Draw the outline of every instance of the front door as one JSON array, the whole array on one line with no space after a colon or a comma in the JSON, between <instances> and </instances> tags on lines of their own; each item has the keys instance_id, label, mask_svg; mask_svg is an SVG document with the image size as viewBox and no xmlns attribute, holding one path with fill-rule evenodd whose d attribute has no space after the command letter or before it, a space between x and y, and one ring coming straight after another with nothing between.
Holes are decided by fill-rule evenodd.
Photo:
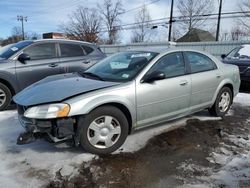
<instances>
[{"instance_id":1,"label":"front door","mask_svg":"<svg viewBox=\"0 0 250 188\"><path fill-rule=\"evenodd\" d=\"M190 98L191 86L191 80L190 75L186 75L186 67L184 62L182 52L174 52L166 55L157 61L148 72L146 75L151 73L155 71L161 71L165 73L166 78L162 80L158 80L151 83L138 83L136 89L137 111L137 126L145 126L161 122L184 115L189 111Z\"/></svg>"},{"instance_id":2,"label":"front door","mask_svg":"<svg viewBox=\"0 0 250 188\"><path fill-rule=\"evenodd\" d=\"M16 73L17 81L21 90L28 86L35 82L36 82L48 76L58 74L60 73L58 65L59 61L56 55L56 50L55 43L41 43L39 44L35 44L30 46L26 49L23 50L23 54L24 52L30 56L30 60L26 61L25 64L22 63L17 60L16 63Z\"/></svg>"}]
</instances>

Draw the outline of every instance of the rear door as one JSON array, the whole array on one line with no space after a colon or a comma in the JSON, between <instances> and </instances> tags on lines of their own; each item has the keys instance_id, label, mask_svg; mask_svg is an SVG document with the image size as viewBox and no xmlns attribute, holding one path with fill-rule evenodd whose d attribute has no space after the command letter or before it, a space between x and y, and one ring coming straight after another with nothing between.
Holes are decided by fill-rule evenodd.
<instances>
[{"instance_id":1,"label":"rear door","mask_svg":"<svg viewBox=\"0 0 250 188\"><path fill-rule=\"evenodd\" d=\"M190 69L192 86L191 95L191 111L197 111L211 105L213 97L220 82L222 78L221 77L220 71L217 67L215 63L207 56L203 54L196 52L188 52L188 51L184 53L185 59L188 64Z\"/></svg>"},{"instance_id":2,"label":"rear door","mask_svg":"<svg viewBox=\"0 0 250 188\"><path fill-rule=\"evenodd\" d=\"M86 56L87 54L85 50L80 44L68 43L59 43L60 65L60 69L61 73L66 73L83 71L87 69L90 66L88 57Z\"/></svg>"},{"instance_id":3,"label":"rear door","mask_svg":"<svg viewBox=\"0 0 250 188\"><path fill-rule=\"evenodd\" d=\"M59 61L57 54L56 46L54 42L50 42L46 43L36 43L30 46L23 50L23 54L24 52L30 56L30 60L26 61L25 65L17 60L16 63L16 73L17 81L21 89L25 88L31 84L51 75L59 74L60 72L58 65Z\"/></svg>"}]
</instances>

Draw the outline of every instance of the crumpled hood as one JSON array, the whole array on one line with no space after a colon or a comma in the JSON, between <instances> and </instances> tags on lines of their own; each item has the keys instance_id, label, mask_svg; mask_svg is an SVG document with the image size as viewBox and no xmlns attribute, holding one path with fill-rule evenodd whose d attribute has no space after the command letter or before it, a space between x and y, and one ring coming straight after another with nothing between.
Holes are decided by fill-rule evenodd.
<instances>
[{"instance_id":1,"label":"crumpled hood","mask_svg":"<svg viewBox=\"0 0 250 188\"><path fill-rule=\"evenodd\" d=\"M25 106L31 106L46 103L59 102L76 95L88 92L95 90L113 86L120 84L115 82L107 82L96 80L84 78L76 73L68 73L70 74L65 74L53 76L50 76L26 88L13 97L14 102L20 105Z\"/></svg>"}]
</instances>

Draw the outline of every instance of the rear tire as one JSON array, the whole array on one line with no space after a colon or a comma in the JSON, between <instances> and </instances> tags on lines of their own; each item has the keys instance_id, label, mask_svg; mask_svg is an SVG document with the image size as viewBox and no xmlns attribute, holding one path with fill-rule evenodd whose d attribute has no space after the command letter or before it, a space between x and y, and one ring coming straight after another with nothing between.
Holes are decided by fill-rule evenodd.
<instances>
[{"instance_id":1,"label":"rear tire","mask_svg":"<svg viewBox=\"0 0 250 188\"><path fill-rule=\"evenodd\" d=\"M10 89L5 85L1 83L0 84L0 111L2 111L6 109L9 105L11 101L12 95Z\"/></svg>"},{"instance_id":2,"label":"rear tire","mask_svg":"<svg viewBox=\"0 0 250 188\"><path fill-rule=\"evenodd\" d=\"M119 148L125 141L127 137L129 129L129 125L126 117L123 112L119 109L113 106L103 106L94 110L88 114L79 118L78 125L77 135L79 136L80 145L88 152L99 155L108 154L113 152Z\"/></svg>"},{"instance_id":3,"label":"rear tire","mask_svg":"<svg viewBox=\"0 0 250 188\"><path fill-rule=\"evenodd\" d=\"M209 107L209 113L212 115L219 117L223 117L227 113L230 108L231 104L232 104L233 96L231 89L227 87L223 87L218 94L216 100L214 104L210 109Z\"/></svg>"}]
</instances>

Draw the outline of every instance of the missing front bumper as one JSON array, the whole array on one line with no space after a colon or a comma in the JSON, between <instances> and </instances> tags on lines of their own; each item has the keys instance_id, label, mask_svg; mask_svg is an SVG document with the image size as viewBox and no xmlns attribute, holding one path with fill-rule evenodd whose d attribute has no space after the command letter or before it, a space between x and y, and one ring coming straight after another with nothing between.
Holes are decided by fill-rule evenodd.
<instances>
[{"instance_id":1,"label":"missing front bumper","mask_svg":"<svg viewBox=\"0 0 250 188\"><path fill-rule=\"evenodd\" d=\"M43 120L31 119L27 118L20 114L19 115L19 121L26 131L25 133L20 134L20 135L17 140L17 144L23 144L30 143L34 141L38 138L43 138L41 137L47 136L47 140L48 140L55 143L60 142L74 138L76 130L76 120L73 118L54 119L48 120Z\"/></svg>"}]
</instances>

